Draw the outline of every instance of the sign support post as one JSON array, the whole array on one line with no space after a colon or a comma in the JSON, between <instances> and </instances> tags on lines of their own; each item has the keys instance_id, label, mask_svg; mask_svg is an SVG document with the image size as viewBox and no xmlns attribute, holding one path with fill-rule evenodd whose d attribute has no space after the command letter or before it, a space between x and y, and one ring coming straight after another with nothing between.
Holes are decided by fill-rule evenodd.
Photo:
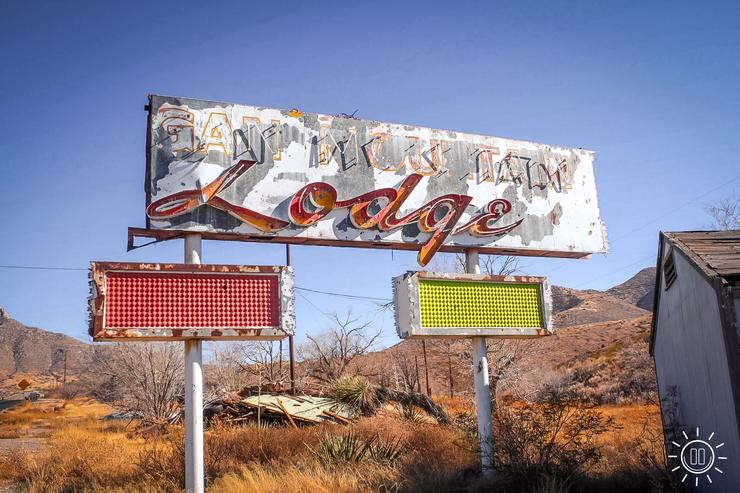
<instances>
[{"instance_id":1,"label":"sign support post","mask_svg":"<svg viewBox=\"0 0 740 493\"><path fill-rule=\"evenodd\" d=\"M493 441L490 387L486 338L482 336L472 337L474 385L480 450L483 476L489 479L495 475L494 463L494 452ZM479 257L477 249L465 249L465 273L480 274Z\"/></svg>"},{"instance_id":2,"label":"sign support post","mask_svg":"<svg viewBox=\"0 0 740 493\"><path fill-rule=\"evenodd\" d=\"M185 414L184 418L185 430L185 462L186 492L191 493L204 493L204 458L203 435L203 384L202 361L202 341L198 339L189 339L184 342L185 362ZM184 260L186 264L201 264L202 235L197 234L186 234L184 240Z\"/></svg>"}]
</instances>

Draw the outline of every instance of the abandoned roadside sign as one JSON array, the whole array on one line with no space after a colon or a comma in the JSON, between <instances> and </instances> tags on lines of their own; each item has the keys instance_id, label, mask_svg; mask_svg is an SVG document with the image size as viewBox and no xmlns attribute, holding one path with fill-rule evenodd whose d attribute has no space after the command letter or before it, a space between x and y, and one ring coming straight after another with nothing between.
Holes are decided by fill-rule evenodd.
<instances>
[{"instance_id":1,"label":"abandoned roadside sign","mask_svg":"<svg viewBox=\"0 0 740 493\"><path fill-rule=\"evenodd\" d=\"M91 262L90 334L94 341L216 339L249 340L277 340L293 334L295 325L293 302L293 285L292 268L283 266L200 265L192 264L149 264L106 262Z\"/></svg>"},{"instance_id":2,"label":"abandoned roadside sign","mask_svg":"<svg viewBox=\"0 0 740 493\"><path fill-rule=\"evenodd\" d=\"M437 251L460 251L473 247L484 253L566 257L581 257L606 250L606 239L598 205L594 173L594 152L515 140L328 115L163 96L150 96L146 188L147 234L155 237L158 230L199 232L217 239L244 239L290 243L418 250L420 265L426 265Z\"/></svg>"}]
</instances>

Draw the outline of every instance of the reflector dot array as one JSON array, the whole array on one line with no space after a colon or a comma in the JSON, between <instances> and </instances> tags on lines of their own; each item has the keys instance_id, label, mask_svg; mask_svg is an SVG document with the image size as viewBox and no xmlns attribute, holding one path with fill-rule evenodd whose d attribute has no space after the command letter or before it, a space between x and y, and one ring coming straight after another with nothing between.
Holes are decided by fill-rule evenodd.
<instances>
[{"instance_id":1,"label":"reflector dot array","mask_svg":"<svg viewBox=\"0 0 740 493\"><path fill-rule=\"evenodd\" d=\"M230 328L276 327L280 325L279 280L275 275L242 275L135 272L112 272L106 274L105 328Z\"/></svg>"},{"instance_id":2,"label":"reflector dot array","mask_svg":"<svg viewBox=\"0 0 740 493\"><path fill-rule=\"evenodd\" d=\"M422 327L479 328L520 328L543 327L543 322L540 289L539 284L529 284L455 281L419 279L421 322Z\"/></svg>"}]
</instances>

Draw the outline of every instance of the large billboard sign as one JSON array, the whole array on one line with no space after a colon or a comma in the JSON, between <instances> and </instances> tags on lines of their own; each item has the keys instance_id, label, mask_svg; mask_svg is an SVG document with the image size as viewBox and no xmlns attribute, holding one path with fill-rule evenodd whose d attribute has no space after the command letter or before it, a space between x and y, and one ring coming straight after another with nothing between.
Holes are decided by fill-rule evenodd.
<instances>
[{"instance_id":1,"label":"large billboard sign","mask_svg":"<svg viewBox=\"0 0 740 493\"><path fill-rule=\"evenodd\" d=\"M393 279L396 327L400 338L419 337L523 337L544 336L552 333L550 288L546 278L526 276L496 276L476 274L460 274L417 272L409 272Z\"/></svg>"},{"instance_id":2,"label":"large billboard sign","mask_svg":"<svg viewBox=\"0 0 740 493\"><path fill-rule=\"evenodd\" d=\"M293 334L295 325L293 302L293 283L292 268L283 266L201 265L193 264L150 264L107 262L91 262L90 334L95 341L215 339L271 340L280 339Z\"/></svg>"},{"instance_id":3,"label":"large billboard sign","mask_svg":"<svg viewBox=\"0 0 740 493\"><path fill-rule=\"evenodd\" d=\"M470 247L485 253L567 257L581 257L606 250L606 238L599 211L594 174L594 152L481 135L356 119L347 115L328 115L172 97L151 96L149 107L148 157L146 181L148 235L179 231L202 232L204 237L261 240L290 243L419 250L418 262L425 266L437 251L461 251Z\"/></svg>"}]
</instances>

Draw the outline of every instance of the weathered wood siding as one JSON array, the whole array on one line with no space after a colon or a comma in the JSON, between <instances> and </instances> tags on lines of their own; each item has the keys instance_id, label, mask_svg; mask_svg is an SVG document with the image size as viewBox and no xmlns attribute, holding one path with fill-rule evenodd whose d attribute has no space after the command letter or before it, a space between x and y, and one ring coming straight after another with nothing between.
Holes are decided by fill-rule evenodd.
<instances>
[{"instance_id":1,"label":"weathered wood siding","mask_svg":"<svg viewBox=\"0 0 740 493\"><path fill-rule=\"evenodd\" d=\"M714 445L724 442L719 455L726 456L727 460L718 460L716 466L724 472L711 471L712 485L702 476L697 489L693 484L693 477L689 475L695 491L736 493L740 491L740 435L738 427L716 291L705 277L676 250L674 254L677 278L669 289L665 291L665 281L662 274L660 300L656 315L656 335L654 353L659 390L662 399L669 395L672 387L677 391L678 421L680 425L692 439L696 437L696 428L699 427L700 437L706 440L711 433L715 434L710 443ZM679 448L667 442L668 453L674 455L679 452ZM680 464L677 459L668 459L669 469ZM664 256L670 252L670 246L663 245ZM668 403L662 402L665 417Z\"/></svg>"}]
</instances>

